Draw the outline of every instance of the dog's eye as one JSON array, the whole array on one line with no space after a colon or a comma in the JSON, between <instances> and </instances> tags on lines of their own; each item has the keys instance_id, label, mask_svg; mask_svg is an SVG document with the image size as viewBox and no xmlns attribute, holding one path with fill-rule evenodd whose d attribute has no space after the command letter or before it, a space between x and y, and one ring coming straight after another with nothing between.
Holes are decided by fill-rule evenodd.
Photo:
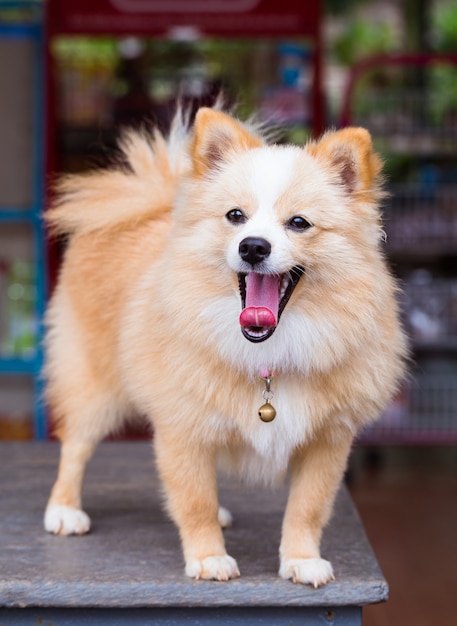
<instances>
[{"instance_id":1,"label":"dog's eye","mask_svg":"<svg viewBox=\"0 0 457 626\"><path fill-rule=\"evenodd\" d=\"M313 225L302 216L294 216L287 222L286 226L292 230L299 232L305 231Z\"/></svg>"},{"instance_id":2,"label":"dog's eye","mask_svg":"<svg viewBox=\"0 0 457 626\"><path fill-rule=\"evenodd\" d=\"M235 209L230 210L226 215L227 220L231 223L234 224L242 224L246 222L247 221L247 217L246 216L241 209L237 208L233 208Z\"/></svg>"}]
</instances>

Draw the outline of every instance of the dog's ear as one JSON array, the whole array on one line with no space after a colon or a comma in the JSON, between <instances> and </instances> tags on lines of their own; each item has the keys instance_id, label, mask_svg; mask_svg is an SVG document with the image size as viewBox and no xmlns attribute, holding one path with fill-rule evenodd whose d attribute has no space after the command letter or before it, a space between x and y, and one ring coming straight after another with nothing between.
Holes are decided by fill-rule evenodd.
<instances>
[{"instance_id":1,"label":"dog's ear","mask_svg":"<svg viewBox=\"0 0 457 626\"><path fill-rule=\"evenodd\" d=\"M362 193L369 194L377 189L380 182L379 177L382 167L382 162L379 156L374 152L371 137L368 131L363 128L353 128L349 127L339 131L325 134L320 141L310 144L308 150L319 160L324 159L336 173L345 189L350 194L357 193L359 198Z\"/></svg>"},{"instance_id":2,"label":"dog's ear","mask_svg":"<svg viewBox=\"0 0 457 626\"><path fill-rule=\"evenodd\" d=\"M195 120L193 140L191 151L195 172L199 175L203 175L207 172L218 167L228 158L231 153L240 152L263 145L263 139L256 135L240 122L220 111L208 108L201 108L197 113Z\"/></svg>"}]
</instances>

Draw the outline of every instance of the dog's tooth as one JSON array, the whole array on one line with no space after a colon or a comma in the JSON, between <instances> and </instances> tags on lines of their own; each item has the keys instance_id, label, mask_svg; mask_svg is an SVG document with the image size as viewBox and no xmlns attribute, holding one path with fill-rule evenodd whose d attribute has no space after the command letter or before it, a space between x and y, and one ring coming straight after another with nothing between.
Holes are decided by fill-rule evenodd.
<instances>
[{"instance_id":1,"label":"dog's tooth","mask_svg":"<svg viewBox=\"0 0 457 626\"><path fill-rule=\"evenodd\" d=\"M280 299L282 299L285 294L287 288L289 283L289 280L287 276L285 275L283 275L280 285Z\"/></svg>"}]
</instances>

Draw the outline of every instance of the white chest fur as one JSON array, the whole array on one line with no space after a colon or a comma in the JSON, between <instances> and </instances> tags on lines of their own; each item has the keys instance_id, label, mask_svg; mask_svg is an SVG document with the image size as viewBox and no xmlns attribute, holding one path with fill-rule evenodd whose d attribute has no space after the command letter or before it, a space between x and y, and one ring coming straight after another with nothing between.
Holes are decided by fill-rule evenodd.
<instances>
[{"instance_id":1,"label":"white chest fur","mask_svg":"<svg viewBox=\"0 0 457 626\"><path fill-rule=\"evenodd\" d=\"M274 484L282 480L287 471L291 456L296 448L306 443L310 436L311 428L308 409L305 397L299 395L290 388L276 392L272 401L278 414L272 422L266 423L261 421L258 415L258 405L253 404L249 415L239 416L233 421L228 422L226 416L214 416L213 420L219 431L226 431L229 439L220 456L221 467L230 473L235 474L253 483ZM230 444L231 434L235 435L236 446ZM261 393L259 393L259 407L263 402Z\"/></svg>"}]
</instances>

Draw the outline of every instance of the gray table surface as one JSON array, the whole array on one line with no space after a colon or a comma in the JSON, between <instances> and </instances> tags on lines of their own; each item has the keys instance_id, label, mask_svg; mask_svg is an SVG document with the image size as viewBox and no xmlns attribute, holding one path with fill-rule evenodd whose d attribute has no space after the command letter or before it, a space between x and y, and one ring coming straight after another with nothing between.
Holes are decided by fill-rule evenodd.
<instances>
[{"instance_id":1,"label":"gray table surface","mask_svg":"<svg viewBox=\"0 0 457 626\"><path fill-rule=\"evenodd\" d=\"M362 606L387 599L388 589L346 489L341 488L332 521L324 533L322 555L332 561L336 577L335 581L317 590L282 580L277 575L281 520L287 494L285 488L278 491L248 487L221 480L220 495L221 503L232 511L235 519L233 527L225 531L228 552L237 559L243 577L226 583L191 580L185 577L177 530L164 514L161 504L161 493L155 473L151 445L146 442L106 442L100 446L89 466L84 489L84 502L93 524L91 533L83 537L55 537L45 533L42 526L42 516L49 490L56 475L59 447L56 443L0 442L0 607L205 607L303 607Z\"/></svg>"}]
</instances>

